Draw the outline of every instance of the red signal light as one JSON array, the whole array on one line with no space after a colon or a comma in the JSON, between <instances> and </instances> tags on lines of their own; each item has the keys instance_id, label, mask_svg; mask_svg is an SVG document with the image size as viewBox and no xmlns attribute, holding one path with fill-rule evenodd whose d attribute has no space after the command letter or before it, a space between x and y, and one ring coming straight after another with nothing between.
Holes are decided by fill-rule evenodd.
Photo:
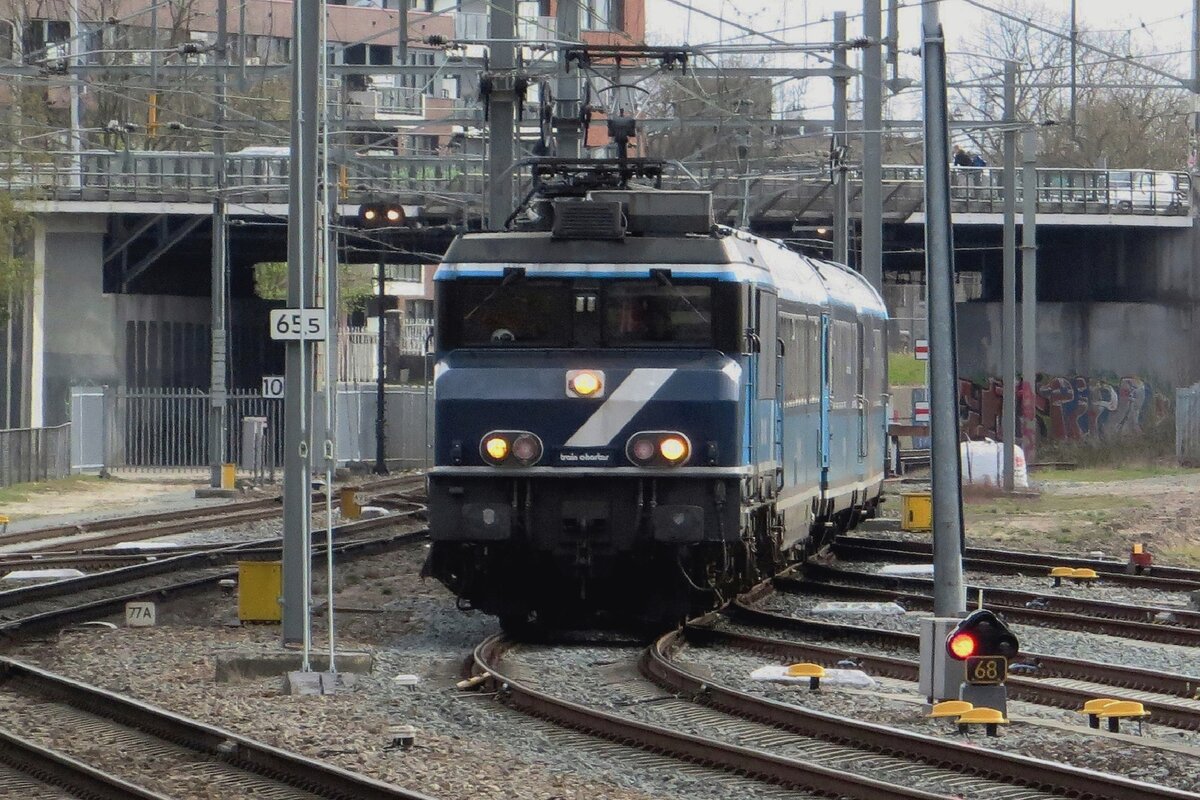
<instances>
[{"instance_id":1,"label":"red signal light","mask_svg":"<svg viewBox=\"0 0 1200 800\"><path fill-rule=\"evenodd\" d=\"M978 644L976 638L970 634L963 631L952 636L948 643L948 648L951 654L957 659L964 660L975 654L978 648Z\"/></svg>"}]
</instances>

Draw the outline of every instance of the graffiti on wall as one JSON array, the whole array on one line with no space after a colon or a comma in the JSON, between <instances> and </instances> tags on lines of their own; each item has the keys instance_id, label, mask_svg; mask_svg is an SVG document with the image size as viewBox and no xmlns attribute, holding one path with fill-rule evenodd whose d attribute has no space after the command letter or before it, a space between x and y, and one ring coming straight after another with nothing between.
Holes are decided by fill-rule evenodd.
<instances>
[{"instance_id":1,"label":"graffiti on wall","mask_svg":"<svg viewBox=\"0 0 1200 800\"><path fill-rule=\"evenodd\" d=\"M1145 379L1133 376L1110 380L1077 375L1061 376L1038 375L1034 391L1024 379L1017 386L1018 414L1026 417L1032 404L1040 438L1056 440L1109 439L1122 435L1135 435L1170 415L1170 398L1158 391ZM971 439L1000 438L1003 403L1003 382L990 377L985 384L964 378L959 380L959 409L962 434Z\"/></svg>"}]
</instances>

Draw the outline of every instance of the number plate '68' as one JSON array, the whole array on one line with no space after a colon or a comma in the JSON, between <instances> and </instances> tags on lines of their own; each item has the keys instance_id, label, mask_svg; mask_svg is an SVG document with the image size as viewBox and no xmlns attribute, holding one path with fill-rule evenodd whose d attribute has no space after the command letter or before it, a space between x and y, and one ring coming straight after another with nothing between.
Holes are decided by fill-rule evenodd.
<instances>
[{"instance_id":1,"label":"number plate '68'","mask_svg":"<svg viewBox=\"0 0 1200 800\"><path fill-rule=\"evenodd\" d=\"M1004 681L1007 671L1007 659L1002 656L973 656L966 659L966 679L969 684L999 684Z\"/></svg>"}]
</instances>

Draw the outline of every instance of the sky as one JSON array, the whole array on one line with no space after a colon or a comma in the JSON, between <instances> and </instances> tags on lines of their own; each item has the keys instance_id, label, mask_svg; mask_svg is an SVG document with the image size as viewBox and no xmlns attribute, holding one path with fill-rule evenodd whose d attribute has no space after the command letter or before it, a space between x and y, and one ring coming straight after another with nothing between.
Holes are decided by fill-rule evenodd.
<instances>
[{"instance_id":1,"label":"sky","mask_svg":"<svg viewBox=\"0 0 1200 800\"><path fill-rule=\"evenodd\" d=\"M862 0L647 0L647 39L656 44L688 43L694 46L724 41L767 43L766 38L747 36L737 25L760 31L789 29L772 35L788 42L823 42L832 40L832 13L839 10L847 13L849 35L853 38L861 29ZM1156 0L1134 4L1126 0L1077 0L1077 27L1082 31L1129 31L1132 47L1145 52L1166 53L1189 49L1192 29L1192 0ZM939 7L953 71L955 59L970 58L965 52L975 31L988 20L993 8L1011 12L1015 7L1044 8L1050 16L1069 21L1071 0L940 0ZM901 0L899 25L901 49L918 49L921 35L921 0ZM801 100L808 117L829 117L830 81L809 80ZM776 66L798 66L804 62L804 55L774 55ZM904 55L909 73L919 68L917 57ZM1181 70L1188 70L1186 56L1178 56ZM886 0L879 0L885 9L883 30L886 36ZM725 19L726 24L710 18L701 11ZM920 103L918 93L910 92L913 102ZM905 109L893 107L892 114ZM906 105L902 97L896 104Z\"/></svg>"}]
</instances>

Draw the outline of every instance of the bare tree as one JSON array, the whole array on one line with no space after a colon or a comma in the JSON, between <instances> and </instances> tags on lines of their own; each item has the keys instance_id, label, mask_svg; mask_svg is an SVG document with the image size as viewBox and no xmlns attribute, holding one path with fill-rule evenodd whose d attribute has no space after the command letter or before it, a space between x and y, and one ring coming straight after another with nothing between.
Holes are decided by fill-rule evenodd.
<instances>
[{"instance_id":1,"label":"bare tree","mask_svg":"<svg viewBox=\"0 0 1200 800\"><path fill-rule=\"evenodd\" d=\"M1134 47L1127 33L1080 30L1078 40L1122 57L1109 57L1081 45L1076 59L1076 124L1071 127L1069 21L1051 13L1039 3L1022 0L1009 4L1005 10L1034 24L992 14L968 43L969 55L951 58L952 115L1000 120L1003 108L1003 58L1017 62L1016 106L1018 119L1044 124L1039 160L1046 165L1067 167L1180 168L1186 161L1188 137L1186 122L1189 95L1182 89L1153 88L1165 80L1146 67L1182 72L1184 67L1166 56L1155 56ZM985 132L973 135L978 148L997 161L1000 156L1000 136Z\"/></svg>"}]
</instances>

